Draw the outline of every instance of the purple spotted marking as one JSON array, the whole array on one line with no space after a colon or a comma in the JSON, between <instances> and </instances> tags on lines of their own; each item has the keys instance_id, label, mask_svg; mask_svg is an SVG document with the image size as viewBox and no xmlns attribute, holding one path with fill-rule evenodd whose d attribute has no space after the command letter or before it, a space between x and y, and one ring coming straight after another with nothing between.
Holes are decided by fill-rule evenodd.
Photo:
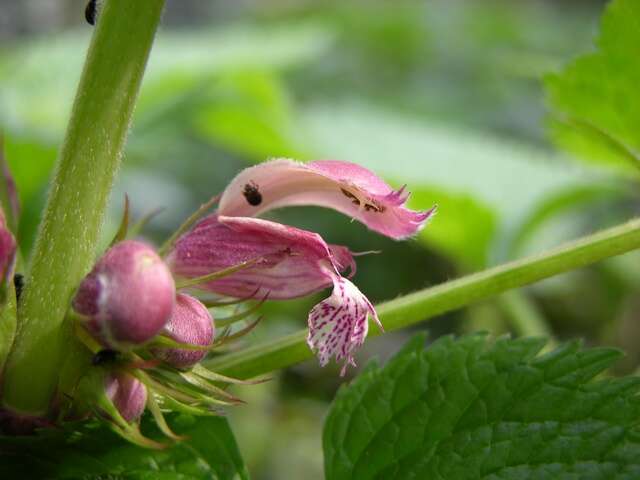
<instances>
[{"instance_id":1,"label":"purple spotted marking","mask_svg":"<svg viewBox=\"0 0 640 480\"><path fill-rule=\"evenodd\" d=\"M381 330L382 326L372 305L353 283L346 279L336 275L333 279L334 289L331 296L318 304L311 310L308 321L309 325L309 331L307 342L310 348L316 352L321 366L325 366L333 356L338 361L344 360L344 364L341 370L341 376L345 375L348 365L356 366L353 354L364 342L369 329L367 320L370 314Z\"/></svg>"}]
</instances>

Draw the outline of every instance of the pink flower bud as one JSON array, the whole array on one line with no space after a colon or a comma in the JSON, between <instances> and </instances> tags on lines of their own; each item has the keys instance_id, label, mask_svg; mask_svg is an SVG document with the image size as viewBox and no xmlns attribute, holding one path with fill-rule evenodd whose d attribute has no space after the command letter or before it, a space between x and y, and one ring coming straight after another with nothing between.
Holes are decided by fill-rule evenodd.
<instances>
[{"instance_id":1,"label":"pink flower bud","mask_svg":"<svg viewBox=\"0 0 640 480\"><path fill-rule=\"evenodd\" d=\"M1 208L0 211L0 284L3 284L3 282L8 281L13 274L13 269L16 250L16 242L12 234L7 227L5 217Z\"/></svg>"},{"instance_id":2,"label":"pink flower bud","mask_svg":"<svg viewBox=\"0 0 640 480\"><path fill-rule=\"evenodd\" d=\"M138 380L129 374L123 373L112 373L107 376L105 380L105 392L107 396L113 403L120 414L128 423L138 419L144 411L147 398L147 391L145 386Z\"/></svg>"},{"instance_id":3,"label":"pink flower bud","mask_svg":"<svg viewBox=\"0 0 640 480\"><path fill-rule=\"evenodd\" d=\"M126 240L115 245L99 260L90 274L82 281L73 301L73 308L80 314L86 317L86 328L96 339L107 348L124 349L144 343L157 335L169 320L175 303L175 286L173 278L168 268L159 256L147 245L138 241Z\"/></svg>"},{"instance_id":4,"label":"pink flower bud","mask_svg":"<svg viewBox=\"0 0 640 480\"><path fill-rule=\"evenodd\" d=\"M215 329L212 316L205 306L198 300L188 295L177 294L176 303L172 316L165 328L166 335L177 342L199 346L210 346L213 340ZM208 352L204 350L193 350L174 348L154 348L153 355L176 368L183 369L191 367L201 361Z\"/></svg>"}]
</instances>

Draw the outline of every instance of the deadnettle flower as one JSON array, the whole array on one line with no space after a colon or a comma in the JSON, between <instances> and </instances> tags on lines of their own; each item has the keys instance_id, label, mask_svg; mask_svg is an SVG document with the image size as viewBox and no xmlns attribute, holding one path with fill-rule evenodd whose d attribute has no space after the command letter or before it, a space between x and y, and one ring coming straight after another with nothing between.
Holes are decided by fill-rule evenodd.
<instances>
[{"instance_id":1,"label":"deadnettle flower","mask_svg":"<svg viewBox=\"0 0 640 480\"><path fill-rule=\"evenodd\" d=\"M356 268L351 252L344 246L330 246L317 234L266 220L252 218L211 215L200 222L189 232L181 237L167 257L167 262L178 277L195 278L249 261L254 263L228 276L202 284L198 288L233 297L243 297L267 293L272 298L286 299L302 296L333 285L334 289L331 297L316 305L310 313L308 344L318 355L323 367L332 357L345 361L345 369L348 364L354 365L353 351L362 344L367 333L369 315L381 326L371 302L348 279L341 276L341 272Z\"/></svg>"},{"instance_id":2,"label":"deadnettle flower","mask_svg":"<svg viewBox=\"0 0 640 480\"><path fill-rule=\"evenodd\" d=\"M367 169L351 163L334 161L318 161L307 164L281 159L249 168L240 173L222 193L217 212L202 219L192 228L172 243L164 262L146 245L131 241L122 242L108 251L82 283L74 300L74 309L84 317L88 330L106 347L121 349L146 342L161 332L175 342L200 346L211 346L214 330L213 321L207 309L195 298L180 293L174 310L174 285L169 269L180 285L237 298L254 298L289 299L307 295L332 286L332 295L314 307L309 314L308 344L317 354L323 367L332 358L344 362L343 373L348 365L355 365L353 353L365 340L370 316L382 328L372 304L344 274L354 275L356 267L353 255L347 247L327 244L319 234L254 217L272 208L297 205L316 205L332 208L359 220L373 230L395 239L406 238L418 232L436 209L419 212L404 207L409 195L403 189L395 190ZM152 354L175 368L190 368L204 357L205 351L165 346L153 345ZM214 275L226 270L225 275Z\"/></svg>"},{"instance_id":3,"label":"deadnettle flower","mask_svg":"<svg viewBox=\"0 0 640 480\"><path fill-rule=\"evenodd\" d=\"M200 301L193 297L185 294L178 294L173 312L164 330L166 336L177 342L197 346L207 347L212 344L215 332L213 319L209 311ZM158 347L151 350L154 356L175 368L182 369L190 368L202 360L207 354L207 350L191 350L187 349Z\"/></svg>"},{"instance_id":4,"label":"deadnettle flower","mask_svg":"<svg viewBox=\"0 0 640 480\"><path fill-rule=\"evenodd\" d=\"M87 329L104 347L125 350L150 340L158 334L168 322L174 307L175 297L175 285L171 273L161 258L147 244L130 239L116 244L107 251L81 283L73 301L74 310L81 315Z\"/></svg>"},{"instance_id":5,"label":"deadnettle flower","mask_svg":"<svg viewBox=\"0 0 640 480\"><path fill-rule=\"evenodd\" d=\"M222 194L218 211L219 215L252 217L272 209L289 206L313 205L331 208L360 221L372 230L394 239L404 239L417 233L435 212L435 207L423 212L410 210L404 206L409 196L404 187L396 191L371 171L353 163L327 160L302 163L286 159L277 159L243 170L229 185Z\"/></svg>"}]
</instances>

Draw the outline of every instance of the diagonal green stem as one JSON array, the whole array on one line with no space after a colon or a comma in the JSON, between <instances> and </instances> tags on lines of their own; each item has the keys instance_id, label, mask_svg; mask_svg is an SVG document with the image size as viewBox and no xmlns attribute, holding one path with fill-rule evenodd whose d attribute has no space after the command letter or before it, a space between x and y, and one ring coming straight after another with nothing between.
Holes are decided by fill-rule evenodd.
<instances>
[{"instance_id":1,"label":"diagonal green stem","mask_svg":"<svg viewBox=\"0 0 640 480\"><path fill-rule=\"evenodd\" d=\"M93 263L109 195L120 160L122 149L148 56L165 0L106 0L90 45L65 138L58 160L47 205L38 235L24 293L21 298L18 333L5 373L2 401L5 407L31 414L42 414L47 411L58 380L58 372L66 354L75 342L70 329L64 320L73 292Z\"/></svg>"},{"instance_id":2,"label":"diagonal green stem","mask_svg":"<svg viewBox=\"0 0 640 480\"><path fill-rule=\"evenodd\" d=\"M530 284L555 275L588 265L601 260L640 248L640 219L635 219L627 223L583 238L539 255L511 262L407 295L378 305L377 310L386 331L394 331L434 317L445 312L460 308L503 292ZM223 356L208 363L209 369L237 378L250 378L300 362L313 355L305 343L306 329L275 340ZM374 328L370 332L371 336L380 335L379 330Z\"/></svg>"}]
</instances>

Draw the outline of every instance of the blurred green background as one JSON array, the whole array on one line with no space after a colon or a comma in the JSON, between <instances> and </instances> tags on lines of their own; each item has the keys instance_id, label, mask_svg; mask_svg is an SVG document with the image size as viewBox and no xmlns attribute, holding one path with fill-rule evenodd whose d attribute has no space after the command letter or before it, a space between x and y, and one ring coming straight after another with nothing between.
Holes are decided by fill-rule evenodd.
<instances>
[{"instance_id":1,"label":"blurred green background","mask_svg":"<svg viewBox=\"0 0 640 480\"><path fill-rule=\"evenodd\" d=\"M107 239L116 228L126 191L136 217L162 207L144 234L159 243L198 205L222 189L239 169L268 158L283 156L305 160L327 158L355 161L376 171L396 186L408 183L413 207L425 209L438 202L439 214L417 239L400 244L383 238L333 212L303 208L274 213L271 218L321 233L328 242L349 245L353 251L380 250L384 253L359 258L356 282L374 303L545 248L632 217L639 207L638 177L627 170L563 153L549 141L544 77L580 53L592 50L604 2L511 0L345 1L280 0L228 1L170 0L150 59L105 232ZM20 227L21 251L27 259L56 153L60 145L92 28L84 20L84 2L75 0L0 0L0 127L4 133L6 153L19 185L24 211ZM557 339L582 337L590 344L615 344L629 353L618 373L634 371L640 360L639 254L629 254L439 318L417 328L429 330L431 337L477 330L520 335L547 331ZM255 479L322 478L321 431L323 416L341 380L335 367L321 369L311 361L279 373L274 381L239 392L249 404L229 412L242 451ZM329 292L314 297L265 305L265 321L243 343L252 343L303 328L309 308ZM358 357L361 366L372 355L385 360L412 334L403 331L369 341Z\"/></svg>"}]
</instances>

